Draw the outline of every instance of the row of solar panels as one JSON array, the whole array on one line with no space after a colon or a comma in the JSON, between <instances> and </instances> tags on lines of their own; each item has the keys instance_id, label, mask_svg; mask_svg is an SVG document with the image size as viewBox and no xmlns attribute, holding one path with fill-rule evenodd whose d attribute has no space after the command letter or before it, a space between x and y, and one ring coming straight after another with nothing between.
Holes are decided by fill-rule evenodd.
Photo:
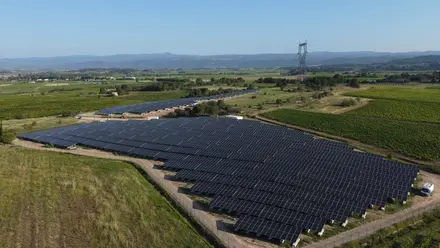
<instances>
[{"instance_id":1,"label":"row of solar panels","mask_svg":"<svg viewBox=\"0 0 440 248\"><path fill-rule=\"evenodd\" d=\"M418 170L417 166L386 160L381 157L355 151L343 143L317 139L310 135L283 127L269 125L254 121L225 118L203 118L185 118L144 121L115 121L84 124L21 135L20 138L67 147L76 144L132 156L167 160L163 167L177 171L177 176L183 180L194 181L193 192L207 194L214 197L213 208L241 214L235 230L250 232L269 237L294 241L299 233L311 225L318 228L327 219L343 221L353 212L363 213L369 204L382 205L387 198L405 199ZM265 214L267 209L276 210L277 215ZM252 226L256 223L269 226L265 228ZM306 214L306 216L296 214L295 212Z\"/></svg>"},{"instance_id":2,"label":"row of solar panels","mask_svg":"<svg viewBox=\"0 0 440 248\"><path fill-rule=\"evenodd\" d=\"M139 114L171 108L183 106L188 106L193 105L200 101L214 100L232 97L239 96L245 94L254 93L258 91L255 89L248 89L250 90L245 90L216 95L203 97L196 97L179 99L159 101L147 102L139 104L135 104L115 107L102 109L98 113L105 114L115 114L132 113Z\"/></svg>"}]
</instances>

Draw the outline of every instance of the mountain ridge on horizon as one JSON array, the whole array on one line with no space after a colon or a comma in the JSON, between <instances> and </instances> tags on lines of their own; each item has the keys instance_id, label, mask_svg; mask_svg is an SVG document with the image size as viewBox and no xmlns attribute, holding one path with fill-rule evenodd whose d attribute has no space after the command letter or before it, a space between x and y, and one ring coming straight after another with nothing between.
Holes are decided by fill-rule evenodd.
<instances>
[{"instance_id":1,"label":"mountain ridge on horizon","mask_svg":"<svg viewBox=\"0 0 440 248\"><path fill-rule=\"evenodd\" d=\"M86 54L57 55L51 56L35 56L13 57L0 57L0 60L5 60L28 59L40 59L55 58L78 57L103 57L126 56L139 56L143 55L152 56L158 56L162 55L167 56L167 55L182 56L206 57L215 56L241 56L264 55L286 55L297 54L295 53L272 52L250 53L232 53L210 54L193 54L165 52L157 52L153 53L119 53L102 55ZM412 51L396 52L378 51L361 50L357 51L309 51L309 53L320 54L357 54L361 53L378 54L395 54L432 53L440 53L440 50Z\"/></svg>"},{"instance_id":2,"label":"mountain ridge on horizon","mask_svg":"<svg viewBox=\"0 0 440 248\"><path fill-rule=\"evenodd\" d=\"M296 66L297 62L296 53L271 53L247 54L194 55L184 54L176 54L166 52L162 53L119 54L109 55L72 55L48 57L8 58L0 58L0 69L20 69L43 70L77 69L88 68L127 68L152 69L179 68L183 69L204 68L270 68ZM347 63L354 64L360 64L383 63L396 59L401 59L426 55L440 55L440 51L419 51L397 52L352 51L340 52L308 52L308 65L324 65L343 64Z\"/></svg>"}]
</instances>

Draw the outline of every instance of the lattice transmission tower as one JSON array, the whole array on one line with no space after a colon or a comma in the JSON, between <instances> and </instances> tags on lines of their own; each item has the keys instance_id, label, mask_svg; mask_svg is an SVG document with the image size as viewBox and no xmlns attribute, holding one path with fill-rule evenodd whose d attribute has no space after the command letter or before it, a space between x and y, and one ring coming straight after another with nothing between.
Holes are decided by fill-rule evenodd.
<instances>
[{"instance_id":1,"label":"lattice transmission tower","mask_svg":"<svg viewBox=\"0 0 440 248\"><path fill-rule=\"evenodd\" d=\"M300 74L305 75L306 75L307 71L307 66L306 61L308 52L307 49L307 41L303 42L299 42L298 47L298 51L297 55L298 55L299 68Z\"/></svg>"}]
</instances>

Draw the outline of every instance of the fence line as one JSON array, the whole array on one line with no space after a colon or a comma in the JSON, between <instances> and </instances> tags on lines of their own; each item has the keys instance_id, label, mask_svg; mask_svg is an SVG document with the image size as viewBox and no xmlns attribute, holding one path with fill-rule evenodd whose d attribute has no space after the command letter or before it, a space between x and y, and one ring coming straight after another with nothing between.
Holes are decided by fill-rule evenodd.
<instances>
[{"instance_id":1,"label":"fence line","mask_svg":"<svg viewBox=\"0 0 440 248\"><path fill-rule=\"evenodd\" d=\"M440 202L437 202L423 206L413 209L405 209L396 213L371 222L365 224L350 230L348 230L337 235L318 242L307 245L305 248L329 248L338 247L345 244L349 243L353 241L360 240L368 237L383 229L402 222L418 217L423 216L426 212L432 211L436 209L440 209Z\"/></svg>"}]
</instances>

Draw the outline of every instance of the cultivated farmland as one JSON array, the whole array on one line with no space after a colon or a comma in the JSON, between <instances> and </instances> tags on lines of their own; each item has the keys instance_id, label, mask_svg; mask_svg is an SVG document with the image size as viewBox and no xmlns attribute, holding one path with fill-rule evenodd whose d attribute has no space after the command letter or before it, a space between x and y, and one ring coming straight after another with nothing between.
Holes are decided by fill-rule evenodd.
<instances>
[{"instance_id":1,"label":"cultivated farmland","mask_svg":"<svg viewBox=\"0 0 440 248\"><path fill-rule=\"evenodd\" d=\"M205 240L195 232L187 221L158 193L156 189L137 172L132 165L122 162L11 147L1 146L0 151L0 228L0 247L162 247L209 247Z\"/></svg>"},{"instance_id":2,"label":"cultivated farmland","mask_svg":"<svg viewBox=\"0 0 440 248\"><path fill-rule=\"evenodd\" d=\"M425 88L415 87L389 86L377 86L364 91L358 91L345 93L345 95L350 96L379 99L405 100L417 101L430 102L440 102L440 90L436 89L429 89Z\"/></svg>"},{"instance_id":3,"label":"cultivated farmland","mask_svg":"<svg viewBox=\"0 0 440 248\"><path fill-rule=\"evenodd\" d=\"M435 160L440 159L440 138L440 129L438 124L434 124L410 122L405 122L394 120L372 118L349 115L337 115L307 112L289 109L283 109L261 114L265 117L287 123L326 132L344 137L355 139L363 142L369 144L384 148L390 149L403 154L417 158L431 160Z\"/></svg>"},{"instance_id":4,"label":"cultivated farmland","mask_svg":"<svg viewBox=\"0 0 440 248\"><path fill-rule=\"evenodd\" d=\"M97 110L108 107L140 103L148 101L154 101L180 98L186 95L187 91L167 91L165 92L150 92L132 93L128 95L115 98L113 97L106 97L98 98L95 94L94 96L78 95L78 93L62 94L57 93L53 94L32 96L28 95L9 95L3 96L0 100L0 119L18 119L43 117L57 115L73 115L81 112L85 112Z\"/></svg>"},{"instance_id":5,"label":"cultivated farmland","mask_svg":"<svg viewBox=\"0 0 440 248\"><path fill-rule=\"evenodd\" d=\"M345 113L347 115L365 116L372 117L401 120L405 120L421 122L440 122L440 103L434 102L422 102L416 101L396 100L392 100L376 99L371 102L365 106Z\"/></svg>"}]
</instances>

